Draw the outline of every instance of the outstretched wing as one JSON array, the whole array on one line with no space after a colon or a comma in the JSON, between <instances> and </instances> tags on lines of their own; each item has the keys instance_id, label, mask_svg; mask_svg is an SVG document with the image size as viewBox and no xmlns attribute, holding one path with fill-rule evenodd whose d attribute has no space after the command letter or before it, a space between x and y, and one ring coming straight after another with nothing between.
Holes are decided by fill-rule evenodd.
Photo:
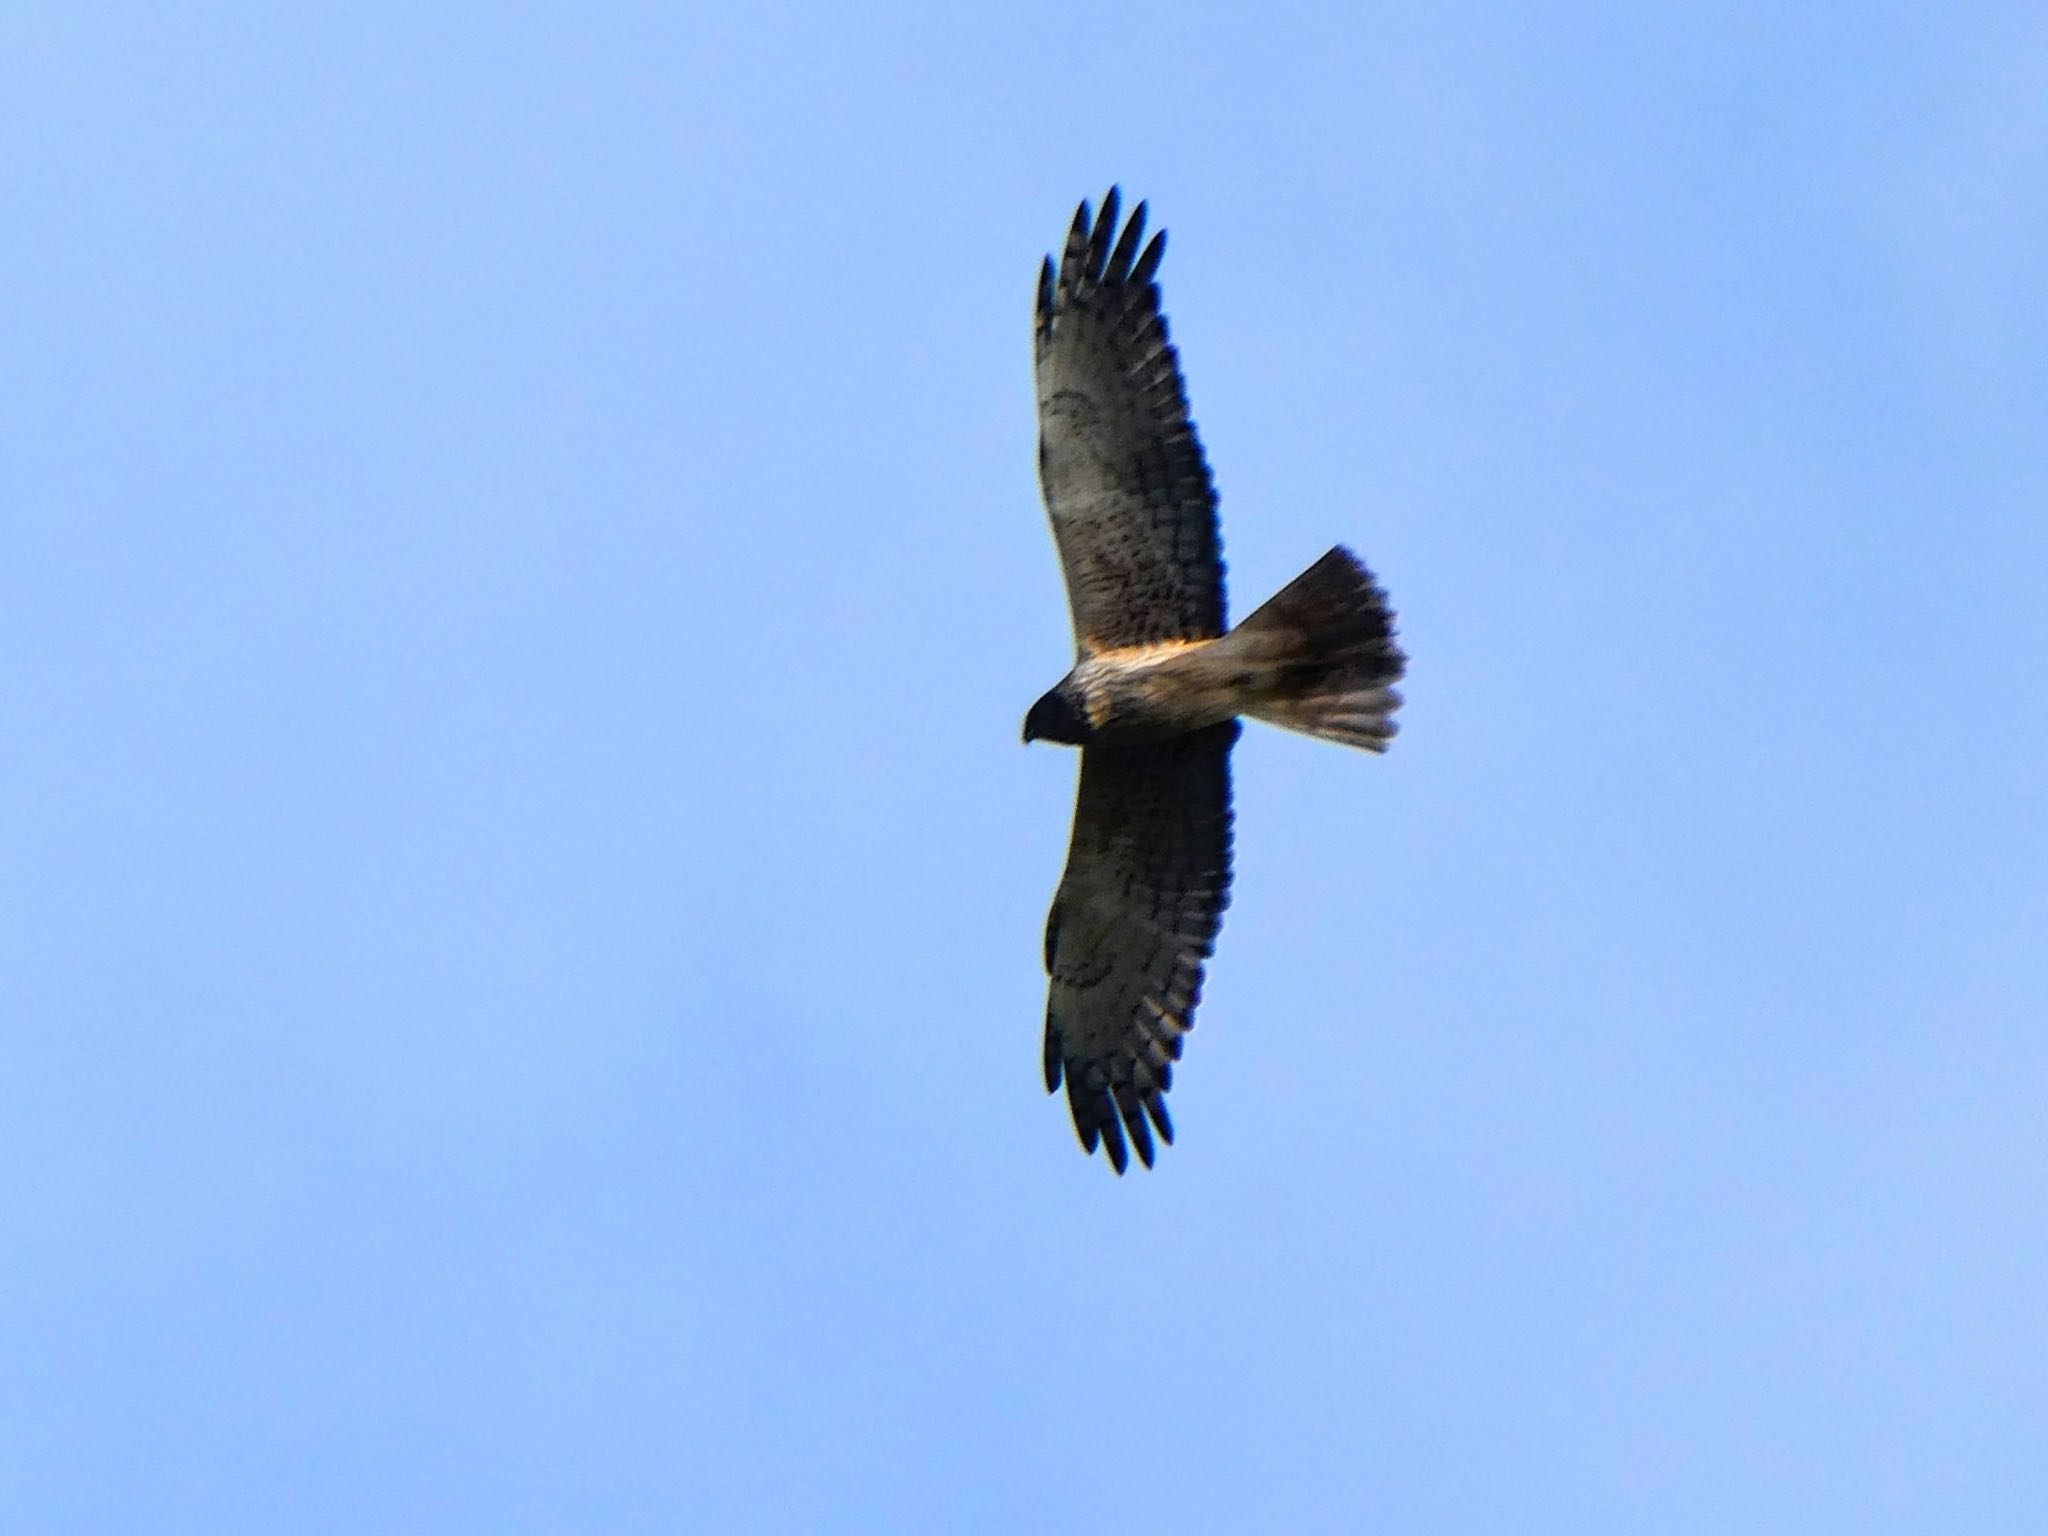
<instances>
[{"instance_id":1,"label":"outstretched wing","mask_svg":"<svg viewBox=\"0 0 2048 1536\"><path fill-rule=\"evenodd\" d=\"M1082 653L1169 640L1214 638L1226 629L1215 490L1191 421L1175 349L1170 345L1154 276L1164 251L1163 230L1140 250L1146 207L1141 202L1117 239L1118 191L1112 187L1092 225L1087 201L1080 203L1057 269L1049 257L1041 270L1036 313L1035 369L1040 423L1039 465L1042 488L1063 566L1078 646Z\"/></svg>"},{"instance_id":2,"label":"outstretched wing","mask_svg":"<svg viewBox=\"0 0 2048 1536\"><path fill-rule=\"evenodd\" d=\"M1231 841L1229 754L1240 728L1234 720L1154 745L1084 749L1068 863L1048 918L1044 955L1050 980L1043 1067L1048 1093L1065 1083L1075 1128L1087 1152L1101 1141L1118 1174L1127 1166L1126 1135L1147 1167L1154 1159L1151 1125L1170 1144L1173 1131L1162 1100L1200 995L1203 971L1228 900Z\"/></svg>"}]
</instances>

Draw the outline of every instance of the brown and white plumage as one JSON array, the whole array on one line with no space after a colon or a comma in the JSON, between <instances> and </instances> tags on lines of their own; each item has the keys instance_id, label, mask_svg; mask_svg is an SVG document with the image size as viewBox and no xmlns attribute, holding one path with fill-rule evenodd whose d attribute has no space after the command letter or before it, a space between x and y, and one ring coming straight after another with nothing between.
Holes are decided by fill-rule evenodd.
<instances>
[{"instance_id":1,"label":"brown and white plumage","mask_svg":"<svg viewBox=\"0 0 2048 1536\"><path fill-rule=\"evenodd\" d=\"M1097 218L1081 203L1057 268L1049 258L1040 273L1035 328L1040 480L1067 583L1077 664L1026 716L1024 735L1083 747L1069 858L1047 922L1044 1070L1048 1092L1065 1085L1075 1129L1088 1152L1101 1146L1119 1174L1133 1148L1147 1166L1172 1132L1164 1101L1229 895L1232 821L1229 758L1243 714L1377 752L1390 743L1403 665L1384 592L1350 552L1335 548L1234 630L1227 631L1215 492L1193 425L1155 281L1165 235L1143 244L1144 204L1118 232L1118 193L1112 187Z\"/></svg>"},{"instance_id":2,"label":"brown and white plumage","mask_svg":"<svg viewBox=\"0 0 2048 1536\"><path fill-rule=\"evenodd\" d=\"M1063 564L1078 648L1084 653L1156 642L1218 637L1226 626L1215 490L1193 425L1154 277L1165 249L1164 231L1140 249L1147 209L1140 202L1115 243L1119 196L1113 187L1091 226L1088 203L1079 205L1057 270L1049 257L1041 269L1035 327L1035 369L1041 434L1039 454L1041 485Z\"/></svg>"},{"instance_id":3,"label":"brown and white plumage","mask_svg":"<svg viewBox=\"0 0 2048 1536\"><path fill-rule=\"evenodd\" d=\"M1152 744L1091 746L1083 755L1068 863L1046 923L1045 960L1050 982L1043 1050L1047 1092L1065 1083L1075 1129L1090 1153L1100 1137L1117 1172L1126 1167L1126 1138L1149 1167L1154 1149L1147 1118L1167 1143L1173 1135L1163 1101L1201 990L1204 968L1228 901L1231 843L1230 749L1240 730L1234 721Z\"/></svg>"}]
</instances>

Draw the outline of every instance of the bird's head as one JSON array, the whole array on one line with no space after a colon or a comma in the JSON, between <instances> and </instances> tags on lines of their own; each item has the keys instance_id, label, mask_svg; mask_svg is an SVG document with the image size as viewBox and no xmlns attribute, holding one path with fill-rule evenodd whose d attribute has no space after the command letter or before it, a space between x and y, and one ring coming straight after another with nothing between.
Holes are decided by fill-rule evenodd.
<instances>
[{"instance_id":1,"label":"bird's head","mask_svg":"<svg viewBox=\"0 0 2048 1536\"><path fill-rule=\"evenodd\" d=\"M1034 703L1024 720L1022 738L1025 743L1040 740L1079 746L1086 744L1091 734L1091 727L1085 716L1061 688L1056 687L1045 694Z\"/></svg>"}]
</instances>

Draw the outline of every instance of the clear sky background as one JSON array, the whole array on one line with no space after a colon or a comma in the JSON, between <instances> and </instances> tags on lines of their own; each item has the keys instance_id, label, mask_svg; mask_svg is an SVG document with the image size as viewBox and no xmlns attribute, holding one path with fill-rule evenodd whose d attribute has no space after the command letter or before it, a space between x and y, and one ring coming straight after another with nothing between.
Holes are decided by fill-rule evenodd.
<instances>
[{"instance_id":1,"label":"clear sky background","mask_svg":"<svg viewBox=\"0 0 2048 1536\"><path fill-rule=\"evenodd\" d=\"M0 11L0 1529L24 1532L2024 1532L2048 1529L2048 18L2038 6L1558 6L23 5ZM1237 894L1172 1102L1181 1137L1154 1172L1113 1179L1039 1089L1040 923L1063 857L1075 760L1017 740L1023 709L1070 661L1065 605L1035 486L1027 320L1038 259L1112 179L1174 232L1162 283L1218 484L1238 613L1343 539L1384 575L1414 658L1402 739L1384 760L1253 728L1239 747Z\"/></svg>"}]
</instances>

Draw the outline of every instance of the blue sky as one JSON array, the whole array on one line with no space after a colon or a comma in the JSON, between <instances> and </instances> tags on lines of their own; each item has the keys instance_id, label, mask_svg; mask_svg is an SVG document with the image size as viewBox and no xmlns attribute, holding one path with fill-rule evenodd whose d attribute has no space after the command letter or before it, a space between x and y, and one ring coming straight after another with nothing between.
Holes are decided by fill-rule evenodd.
<instances>
[{"instance_id":1,"label":"blue sky","mask_svg":"<svg viewBox=\"0 0 2048 1536\"><path fill-rule=\"evenodd\" d=\"M56 6L0 16L0 722L0 1503L21 1532L994 1531L2038 1532L2048 1514L2048 943L2048 613L2048 20L2033 6L1343 7ZM1063 855L1073 759L1016 743L1022 710L1069 662L1065 610L1034 484L1027 322L1037 259L1112 179L1174 232L1162 283L1218 484L1239 613L1342 539L1386 579L1413 659L1403 738L1384 761L1254 728L1238 749L1239 880L1157 1171L1113 1180L1038 1088L1039 924Z\"/></svg>"}]
</instances>

